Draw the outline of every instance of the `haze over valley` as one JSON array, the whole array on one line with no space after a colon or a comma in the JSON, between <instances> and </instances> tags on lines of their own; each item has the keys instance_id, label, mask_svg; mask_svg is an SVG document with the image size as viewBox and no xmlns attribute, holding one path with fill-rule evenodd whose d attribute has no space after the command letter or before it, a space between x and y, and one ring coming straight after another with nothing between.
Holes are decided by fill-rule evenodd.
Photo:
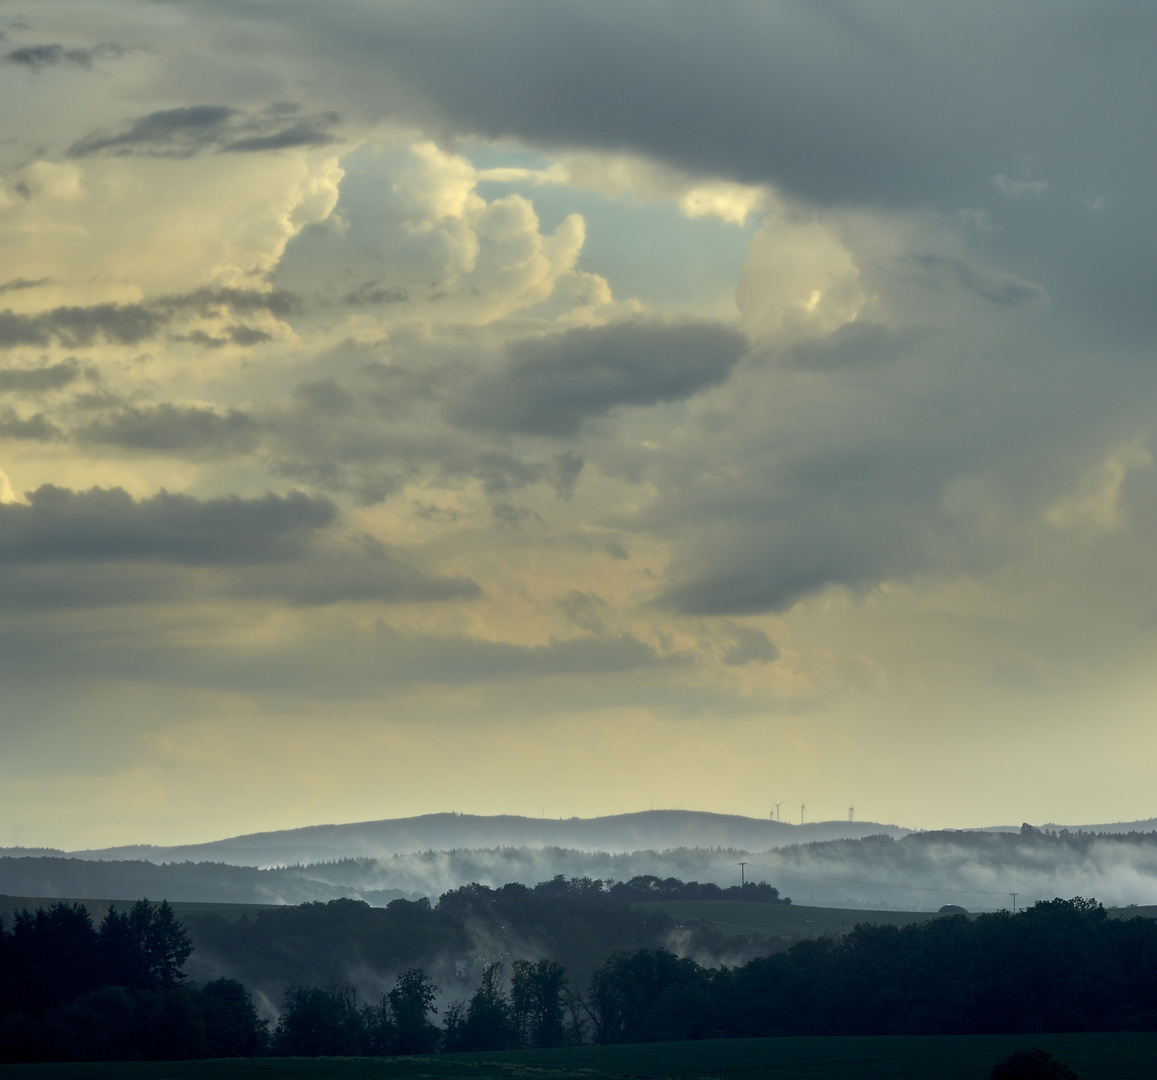
<instances>
[{"instance_id":1,"label":"haze over valley","mask_svg":"<svg viewBox=\"0 0 1157 1080\"><path fill-rule=\"evenodd\" d=\"M292 830L174 848L138 847L65 853L0 848L0 895L130 899L148 895L188 901L282 904L350 897L381 906L397 898L431 897L473 882L496 887L512 881L529 886L557 877L625 881L642 874L729 886L741 879L766 881L800 904L932 911L947 903L984 911L1010 906L1015 891L1022 905L1058 896L1087 895L1111 906L1157 904L1157 822L919 832L868 822L819 822L803 825L685 811L656 811L596 819L551 820L450 814Z\"/></svg>"}]
</instances>

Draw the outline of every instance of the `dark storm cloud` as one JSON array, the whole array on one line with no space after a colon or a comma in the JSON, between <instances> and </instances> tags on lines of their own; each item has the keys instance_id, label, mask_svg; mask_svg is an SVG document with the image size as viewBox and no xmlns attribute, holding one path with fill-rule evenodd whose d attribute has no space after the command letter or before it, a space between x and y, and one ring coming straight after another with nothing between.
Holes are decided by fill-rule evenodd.
<instances>
[{"instance_id":1,"label":"dark storm cloud","mask_svg":"<svg viewBox=\"0 0 1157 1080\"><path fill-rule=\"evenodd\" d=\"M658 603L685 614L700 616L750 615L789 610L799 601L835 585L861 592L891 578L903 579L934 567L954 573L969 559L989 560L990 549L975 541L963 522L946 512L945 492L956 477L983 475L990 462L1014 460L1022 430L1005 417L1020 415L1025 403L1009 400L995 408L988 393L959 392L947 408L943 388L931 389L904 365L882 365L871 370L877 386L860 384L842 404L809 411L796 428L790 416L770 414L767 426L714 435L728 444L706 449L707 458L690 477L674 476L658 485L662 494L642 521L672 539L677 552ZM823 440L806 439L811 430L823 431Z\"/></svg>"},{"instance_id":2,"label":"dark storm cloud","mask_svg":"<svg viewBox=\"0 0 1157 1080\"><path fill-rule=\"evenodd\" d=\"M303 309L299 297L281 291L263 292L253 290L204 288L189 293L164 296L144 303L130 304L107 303L89 306L64 306L32 314L0 311L0 348L11 348L23 345L43 347L55 342L66 347L85 347L101 341L116 344L134 345L159 337L173 322L196 317L215 318L232 317L264 311L282 319ZM268 340L269 334L240 324L226 330L230 342L246 345ZM224 344L201 332L193 331L182 338L209 346Z\"/></svg>"},{"instance_id":3,"label":"dark storm cloud","mask_svg":"<svg viewBox=\"0 0 1157 1080\"><path fill-rule=\"evenodd\" d=\"M531 6L508 0L466 7L444 0L409 1L382 8L306 6L288 20L314 44L341 51L349 77L361 78L371 62L394 91L389 106L431 111L466 131L540 141L636 149L700 172L729 174L749 181L773 180L797 194L827 202L911 202L944 191L986 187L1001 168L1029 150L1072 153L1066 134L1077 127L1102 153L1085 164L1094 171L1120 155L1149 155L1149 149L1119 142L1124 119L1105 111L1106 98L1128 106L1131 119L1145 115L1137 78L1147 83L1157 15L1149 5L1128 2L1057 7L1042 1L1011 6L988 0L958 8L909 2L887 5L752 0L727 4L726 15L687 0L655 7L599 0ZM252 16L281 14L284 8L268 2L243 7ZM196 5L226 11L219 1Z\"/></svg>"},{"instance_id":4,"label":"dark storm cloud","mask_svg":"<svg viewBox=\"0 0 1157 1080\"><path fill-rule=\"evenodd\" d=\"M509 347L510 362L501 374L480 380L462 400L449 407L448 418L462 426L562 438L576 435L584 420L605 415L617 406L640 406L685 399L700 390L724 382L747 345L743 336L714 325L692 324L673 326L650 323L621 323L603 327L574 329L560 335L520 342Z\"/></svg>"},{"instance_id":5,"label":"dark storm cloud","mask_svg":"<svg viewBox=\"0 0 1157 1080\"><path fill-rule=\"evenodd\" d=\"M222 497L204 500L165 492L138 501L120 488L79 491L44 484L27 495L28 503L0 504L0 564L148 560L188 565L231 565L281 561L301 558L311 537L334 521L337 510L330 501L295 492L285 496L270 494L257 498Z\"/></svg>"},{"instance_id":6,"label":"dark storm cloud","mask_svg":"<svg viewBox=\"0 0 1157 1080\"><path fill-rule=\"evenodd\" d=\"M39 393L60 389L70 385L82 377L95 378L96 372L91 368L83 368L77 360L71 358L58 363L32 368L0 368L0 392Z\"/></svg>"},{"instance_id":7,"label":"dark storm cloud","mask_svg":"<svg viewBox=\"0 0 1157 1080\"><path fill-rule=\"evenodd\" d=\"M1157 270L1148 178L1157 170L1157 143L1150 137L1157 7L1128 0L1092 5L1034 0L1014 5L987 0L959 6L905 0L885 5L847 0L810 4L787 0L733 0L722 18L713 7L682 0L661 6L585 0L531 6L512 0L465 6L445 0L407 0L371 5L299 4L290 12L272 0L184 0L184 6L260 27L267 19L297 45L296 62L324 69L326 84L349 112L369 124L389 116L439 134L513 138L535 146L637 152L697 174L775 185L790 195L817 205L931 210L947 216L978 208L990 213L995 227L984 243L1052 296L1119 338L1150 339L1157 322ZM1028 158L1033 177L1004 185L1027 194L1011 198L994 184L993 176L1019 177ZM1105 196L1110 212L1092 216L1086 207Z\"/></svg>"},{"instance_id":8,"label":"dark storm cloud","mask_svg":"<svg viewBox=\"0 0 1157 1080\"><path fill-rule=\"evenodd\" d=\"M227 455L252 449L260 434L261 427L250 414L234 409L222 412L206 407L181 407L166 403L149 407L127 406L115 413L96 419L74 432L74 438L81 442L110 445L127 449L157 452L200 453Z\"/></svg>"},{"instance_id":9,"label":"dark storm cloud","mask_svg":"<svg viewBox=\"0 0 1157 1080\"><path fill-rule=\"evenodd\" d=\"M233 153L272 151L297 147L326 145L337 140L331 129L339 120L335 113L293 118L289 123L279 114L250 114L230 106L200 104L157 111L138 118L118 133L95 132L75 142L67 151L68 157L79 158L100 154L119 156L137 155L153 157L186 158L210 151Z\"/></svg>"},{"instance_id":10,"label":"dark storm cloud","mask_svg":"<svg viewBox=\"0 0 1157 1080\"><path fill-rule=\"evenodd\" d=\"M4 62L26 66L34 70L65 64L69 64L88 69L96 59L114 58L123 55L124 49L119 45L107 43L88 48L65 49L62 45L54 43L41 45L21 47L10 51L2 57Z\"/></svg>"}]
</instances>

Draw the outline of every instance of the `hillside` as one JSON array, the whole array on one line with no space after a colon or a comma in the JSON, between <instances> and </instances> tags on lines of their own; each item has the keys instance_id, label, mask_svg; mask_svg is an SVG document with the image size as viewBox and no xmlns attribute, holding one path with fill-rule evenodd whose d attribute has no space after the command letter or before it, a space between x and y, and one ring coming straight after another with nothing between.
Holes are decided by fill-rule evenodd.
<instances>
[{"instance_id":1,"label":"hillside","mask_svg":"<svg viewBox=\"0 0 1157 1080\"><path fill-rule=\"evenodd\" d=\"M319 825L280 831L256 833L203 843L175 846L137 845L69 852L38 850L0 849L0 855L49 854L96 860L141 860L155 862L216 862L264 868L325 862L349 858L373 858L432 850L552 847L612 853L679 848L725 848L758 852L797 843L858 838L880 833L900 837L910 830L872 822L819 822L800 825L739 816L692 811L656 810L594 818L556 819L443 813L349 824Z\"/></svg>"}]
</instances>

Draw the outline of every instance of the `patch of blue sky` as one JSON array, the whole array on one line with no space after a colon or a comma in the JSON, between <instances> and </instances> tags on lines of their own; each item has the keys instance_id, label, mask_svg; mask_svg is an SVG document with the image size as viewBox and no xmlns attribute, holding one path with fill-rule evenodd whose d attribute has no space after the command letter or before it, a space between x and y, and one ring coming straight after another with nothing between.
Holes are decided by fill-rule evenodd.
<instances>
[{"instance_id":1,"label":"patch of blue sky","mask_svg":"<svg viewBox=\"0 0 1157 1080\"><path fill-rule=\"evenodd\" d=\"M754 215L743 227L711 217L687 218L673 202L639 203L626 196L610 200L595 192L523 181L511 182L483 181L478 192L489 200L515 190L532 201L543 233L551 233L568 214L579 212L586 222L586 239L577 269L604 276L617 299L635 298L649 305L716 314L731 310L740 271L747 258L747 244L761 223Z\"/></svg>"}]
</instances>

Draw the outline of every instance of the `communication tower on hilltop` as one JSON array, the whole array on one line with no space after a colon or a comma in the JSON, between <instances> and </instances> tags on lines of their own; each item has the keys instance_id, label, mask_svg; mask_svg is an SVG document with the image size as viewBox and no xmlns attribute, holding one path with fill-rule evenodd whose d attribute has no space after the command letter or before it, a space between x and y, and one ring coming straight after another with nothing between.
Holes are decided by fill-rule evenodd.
<instances>
[{"instance_id":1,"label":"communication tower on hilltop","mask_svg":"<svg viewBox=\"0 0 1157 1080\"><path fill-rule=\"evenodd\" d=\"M848 808L848 822L854 822L854 805Z\"/></svg>"},{"instance_id":2,"label":"communication tower on hilltop","mask_svg":"<svg viewBox=\"0 0 1157 1080\"><path fill-rule=\"evenodd\" d=\"M800 820L801 827L804 823L804 812L806 809L806 805L802 803L800 808L801 812L801 822Z\"/></svg>"}]
</instances>

